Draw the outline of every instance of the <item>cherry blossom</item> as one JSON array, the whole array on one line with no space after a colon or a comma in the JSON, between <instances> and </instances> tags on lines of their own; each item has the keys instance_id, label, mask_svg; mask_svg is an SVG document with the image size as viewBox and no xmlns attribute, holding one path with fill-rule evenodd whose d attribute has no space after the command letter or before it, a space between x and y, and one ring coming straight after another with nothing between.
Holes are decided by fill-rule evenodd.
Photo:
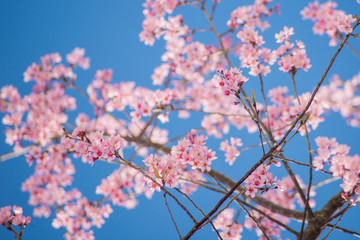
<instances>
[{"instance_id":1,"label":"cherry blossom","mask_svg":"<svg viewBox=\"0 0 360 240\"><path fill-rule=\"evenodd\" d=\"M221 142L220 150L225 151L225 158L226 156L225 162L227 162L230 164L228 165L233 165L233 164L238 156L240 155L240 151L235 147L241 146L243 145L241 141L241 139L231 137L230 140L230 146L228 140Z\"/></svg>"},{"instance_id":2,"label":"cherry blossom","mask_svg":"<svg viewBox=\"0 0 360 240\"><path fill-rule=\"evenodd\" d=\"M0 225L1 225L5 226L8 230L12 231L15 236L15 238L20 239L23 233L23 229L31 222L31 217L29 216L25 217L23 214L23 210L22 207L19 207L15 205L13 206L7 206L0 208ZM17 226L20 228L19 232L16 232L13 226Z\"/></svg>"},{"instance_id":3,"label":"cherry blossom","mask_svg":"<svg viewBox=\"0 0 360 240\"><path fill-rule=\"evenodd\" d=\"M319 169L323 169L326 165L330 165L329 169L335 177L342 178L343 182L340 186L342 187L345 193L352 193L355 189L359 187L358 184L360 180L359 176L360 168L360 158L358 155L350 156L348 154L351 148L346 145L337 143L335 138L330 139L326 137L319 137L315 139L317 147L317 155L314 159L314 165Z\"/></svg>"},{"instance_id":4,"label":"cherry blossom","mask_svg":"<svg viewBox=\"0 0 360 240\"><path fill-rule=\"evenodd\" d=\"M294 34L294 29L284 26L284 30L277 34L275 34L275 39L276 37L278 43L283 43L277 50L277 54L280 59L278 62L281 71L288 72L293 72L293 74L299 69L303 69L307 72L310 67L311 69L310 59L308 59L306 54L305 45L300 41L296 41L296 46L292 43L290 43L290 36Z\"/></svg>"},{"instance_id":5,"label":"cherry blossom","mask_svg":"<svg viewBox=\"0 0 360 240\"><path fill-rule=\"evenodd\" d=\"M67 54L66 59L70 65L76 66L77 65L84 69L88 69L90 65L89 66L90 59L88 58L84 58L85 50L80 48L75 48L71 53Z\"/></svg>"},{"instance_id":6,"label":"cherry blossom","mask_svg":"<svg viewBox=\"0 0 360 240\"><path fill-rule=\"evenodd\" d=\"M243 230L243 226L237 223L236 224L236 220L237 219L233 220L234 216L234 212L235 210L231 208L228 208L219 214L214 222L214 226L219 230L221 231L220 236L225 240L234 240L241 239L241 234Z\"/></svg>"},{"instance_id":7,"label":"cherry blossom","mask_svg":"<svg viewBox=\"0 0 360 240\"><path fill-rule=\"evenodd\" d=\"M214 83L216 87L221 88L225 95L229 95L234 93L238 91L241 86L247 81L248 81L248 78L244 77L239 69L235 68L231 68L228 72L228 70L222 70L218 71L218 74L214 76L212 80Z\"/></svg>"},{"instance_id":8,"label":"cherry blossom","mask_svg":"<svg viewBox=\"0 0 360 240\"><path fill-rule=\"evenodd\" d=\"M6 143L14 147L14 153L21 152L34 171L22 184L21 190L29 193L29 205L33 206L33 217L53 217L51 227L65 229L64 239L95 239L94 227L101 228L115 207L136 208L142 195L149 199L161 192L180 239L184 237L175 222L171 208L166 199L171 197L194 224L184 239L188 239L208 222L222 239L241 239L243 232L254 230L259 239L280 238L292 221L303 221L303 228L293 231L306 233L321 216L324 206L315 212L315 179L300 179L298 168L288 167L287 162L316 170L316 177L325 174L341 179L338 195L328 195L329 199L336 198L334 209L347 209L333 212L321 224L325 226L337 215L360 202L360 158L357 154L350 155L350 146L336 142L336 138L322 137L314 138L313 132L325 121L330 111L339 112L351 127L360 127L359 73L345 82L336 74L326 84L327 70L313 91L296 92L297 71L303 69L306 75L311 67L304 42L292 40L296 30L289 24L272 32L270 41L265 38L273 13L281 14L279 4L272 5L271 0L255 0L252 4L240 6L230 12L227 20L220 29L216 17L217 9L225 1L146 0L144 4L142 28L139 38L146 45L154 45L160 38L166 48L151 76L152 87L143 87L134 82L119 81L118 73L109 68L94 70L85 88L77 82L76 68L90 69L90 60L85 54L85 49L77 47L66 55L64 63L60 53L46 54L24 71L24 82L32 85L31 93L24 95L14 86L7 85L0 88L0 110L3 114L2 121L5 126ZM329 35L331 46L342 40L340 51L358 23L357 18L336 8L336 3L331 1L321 4L315 1L302 10L302 16L315 22L313 33ZM112 173L102 179L94 189L99 198L86 196L73 184L76 168L81 161L95 169L101 162L113 167ZM7 206L0 209L0 222L20 240L23 229L32 219L23 215L22 207ZM220 195L217 202L208 212L197 206L197 201L190 198L201 187ZM288 150L288 143L296 138L305 139L308 148L298 149L309 154L309 162L297 156L292 159L284 157ZM208 25L195 29L182 10L189 7L204 15ZM294 94L286 81L282 87L267 81L275 71L293 80ZM85 113L82 105L76 104L76 94L81 94L93 110ZM231 176L217 170L226 161L236 173ZM243 149L255 149L257 159L244 159ZM181 121L190 121L194 129L190 130ZM200 36L203 32L212 36L205 40ZM245 128L254 138L243 136ZM255 165L242 169L245 162L251 164ZM21 227L18 234L12 226ZM223 151L225 155L220 157L219 151ZM241 161L241 169L235 163ZM252 99L246 94L251 91ZM270 169L272 164L278 167Z\"/></svg>"},{"instance_id":9,"label":"cherry blossom","mask_svg":"<svg viewBox=\"0 0 360 240\"><path fill-rule=\"evenodd\" d=\"M342 32L343 33L347 34L352 32L351 23L355 22L355 18L350 14L346 15L344 11L340 10L336 10L337 3L330 1L320 4L316 1L310 4L301 11L301 15L302 15L304 19L310 19L315 23L313 27L313 32L316 34L323 35L325 32L331 39L329 43L330 46L335 46L338 42L338 37L342 36Z\"/></svg>"}]
</instances>

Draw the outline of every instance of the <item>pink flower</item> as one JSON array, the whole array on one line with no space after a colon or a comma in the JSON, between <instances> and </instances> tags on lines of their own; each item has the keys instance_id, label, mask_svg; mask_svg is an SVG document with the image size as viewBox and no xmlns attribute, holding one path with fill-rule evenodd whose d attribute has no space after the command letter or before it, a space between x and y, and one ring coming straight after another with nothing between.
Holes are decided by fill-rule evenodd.
<instances>
[{"instance_id":1,"label":"pink flower","mask_svg":"<svg viewBox=\"0 0 360 240\"><path fill-rule=\"evenodd\" d=\"M67 54L66 58L69 64L75 66L79 65L80 67L84 69L88 69L90 67L89 62L90 64L90 59L88 58L84 58L85 52L85 50L77 47L71 53Z\"/></svg>"},{"instance_id":2,"label":"pink flower","mask_svg":"<svg viewBox=\"0 0 360 240\"><path fill-rule=\"evenodd\" d=\"M356 20L350 14L346 15L342 10L336 10L337 5L335 2L329 1L319 5L317 1L313 3L309 3L309 6L304 8L301 13L304 19L310 19L315 22L313 29L315 34L323 35L325 32L331 39L329 43L330 46L335 46L337 43L339 34L343 33L348 34L352 32L351 24Z\"/></svg>"},{"instance_id":3,"label":"pink flower","mask_svg":"<svg viewBox=\"0 0 360 240\"><path fill-rule=\"evenodd\" d=\"M227 95L237 92L244 82L248 81L248 78L244 77L241 73L241 71L237 68L231 68L230 71L226 70L220 70L218 71L218 75L214 75L213 79L211 80L214 82L215 86L223 90L224 94Z\"/></svg>"}]
</instances>

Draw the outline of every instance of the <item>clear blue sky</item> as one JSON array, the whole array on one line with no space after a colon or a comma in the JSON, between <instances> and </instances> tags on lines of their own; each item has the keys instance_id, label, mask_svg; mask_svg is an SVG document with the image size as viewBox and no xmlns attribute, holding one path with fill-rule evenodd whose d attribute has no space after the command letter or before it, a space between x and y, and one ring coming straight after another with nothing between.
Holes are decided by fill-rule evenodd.
<instances>
[{"instance_id":1,"label":"clear blue sky","mask_svg":"<svg viewBox=\"0 0 360 240\"><path fill-rule=\"evenodd\" d=\"M163 52L163 41L158 42L152 47L146 46L139 41L138 35L141 31L142 13L142 1L83 1L24 1L0 1L0 31L2 35L0 39L0 86L11 84L17 86L22 94L30 93L31 84L23 84L23 73L32 62L37 62L42 55L53 52L59 52L63 57L75 47L86 48L86 56L91 57L90 70L78 72L78 85L85 87L92 79L97 69L112 68L114 72L114 81L135 81L138 85L151 87L150 75L161 62L160 58ZM141 197L139 206L132 211L114 206L114 212L101 229L94 229L96 239L176 239L177 235L164 205L161 194L156 194L151 201ZM294 1L280 0L281 15L276 15L269 20L273 27L264 33L268 46L275 46L273 35L281 30L284 25L295 27L294 38L304 42L313 66L308 73L299 73L298 92L310 91L318 80L336 49L328 47L329 38L312 34L312 22L301 20L300 11L307 1ZM19 205L23 207L25 216L32 214L32 207L27 206L28 194L20 191L21 184L34 170L28 167L23 156L0 164L0 207L7 205ZM351 154L359 153L359 129L348 127L339 114L332 113L327 122L320 125L317 131L310 136L314 139L318 135L326 135L337 138L339 142L352 146ZM91 167L75 160L77 169L74 184L91 200L97 200L101 197L94 194L95 188L100 182L101 178L112 172L115 166L99 163ZM56 230L50 226L51 220L34 218L31 223L25 230L23 239L62 239L65 230ZM359 72L359 61L348 49L344 49L330 74L338 73L343 80L347 80ZM239 178L238 169L248 170L251 164L247 160L252 158L255 153L250 151L242 154L240 160L230 169L220 158L214 162L214 168L226 171L233 178ZM242 3L250 4L250 1L223 0L215 16L219 21L218 27L227 21L231 9ZM220 196L203 191L193 196L207 212L216 203ZM275 71L266 79L265 86L269 88L278 85L290 85L289 77L285 74L280 74ZM345 216L340 226L360 230L360 223L354 219L360 214L359 209L353 209L349 216ZM347 12L360 14L360 7L355 0L348 0L339 2L339 8ZM180 211L175 211L177 221L183 234L191 228L191 221ZM196 21L190 19L194 16L193 11L183 7L185 24L201 24L205 19L201 16L196 16ZM196 234L194 239L217 239L216 234L208 227ZM336 182L331 188L320 190L318 194L318 207L322 206L321 200L322 194L331 191L338 192L340 183ZM10 152L11 148L4 143L4 128L1 124L0 155ZM0 239L12 239L12 235L5 228L0 226ZM183 124L182 132L188 132L194 125L199 128L199 124L188 121ZM295 155L298 144L305 144L302 138L288 146ZM257 138L253 136L248 137L245 131L241 131L240 136L245 144L247 138L254 143ZM245 231L243 240L256 236ZM360 51L359 41L351 41L354 47ZM90 111L92 107L85 107L81 111ZM334 239L338 235L334 234L330 239ZM302 168L299 173L308 171ZM207 42L214 41L205 37ZM171 123L164 127L171 128ZM218 143L213 146L214 150Z\"/></svg>"}]
</instances>

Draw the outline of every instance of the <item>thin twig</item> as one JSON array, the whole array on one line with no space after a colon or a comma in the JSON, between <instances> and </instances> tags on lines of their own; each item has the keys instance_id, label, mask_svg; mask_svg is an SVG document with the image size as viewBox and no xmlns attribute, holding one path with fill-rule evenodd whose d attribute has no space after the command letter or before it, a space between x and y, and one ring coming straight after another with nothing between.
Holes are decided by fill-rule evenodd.
<instances>
[{"instance_id":1,"label":"thin twig","mask_svg":"<svg viewBox=\"0 0 360 240\"><path fill-rule=\"evenodd\" d=\"M174 219L171 211L168 205L166 197L166 193L164 191L163 193L164 201L170 215L172 221L176 229L177 233L179 237L180 239L181 237L181 235L176 223Z\"/></svg>"},{"instance_id":2,"label":"thin twig","mask_svg":"<svg viewBox=\"0 0 360 240\"><path fill-rule=\"evenodd\" d=\"M179 189L175 187L174 188L174 189L186 197L199 212L204 216L205 216L205 214L195 203L190 197ZM217 234L220 240L224 240L223 239L220 234L219 232L216 228L212 221L210 223L213 229Z\"/></svg>"},{"instance_id":3,"label":"thin twig","mask_svg":"<svg viewBox=\"0 0 360 240\"><path fill-rule=\"evenodd\" d=\"M347 233L351 234L355 236L360 237L360 233L358 232L346 229L332 224L327 224L327 227L331 227L336 229L337 230Z\"/></svg>"},{"instance_id":4,"label":"thin twig","mask_svg":"<svg viewBox=\"0 0 360 240\"><path fill-rule=\"evenodd\" d=\"M338 224L345 213L347 211L344 211L339 218L335 224L333 225L331 229L328 233L322 240L325 240L331 233L335 228L337 224Z\"/></svg>"},{"instance_id":5,"label":"thin twig","mask_svg":"<svg viewBox=\"0 0 360 240\"><path fill-rule=\"evenodd\" d=\"M286 158L282 156L277 155L273 155L274 158L277 158L285 161L294 163L300 165L305 166L311 168L315 168L316 170L316 167L312 165L300 162L297 161L292 159ZM327 174L332 175L332 172L326 170L320 169L318 170Z\"/></svg>"}]
</instances>

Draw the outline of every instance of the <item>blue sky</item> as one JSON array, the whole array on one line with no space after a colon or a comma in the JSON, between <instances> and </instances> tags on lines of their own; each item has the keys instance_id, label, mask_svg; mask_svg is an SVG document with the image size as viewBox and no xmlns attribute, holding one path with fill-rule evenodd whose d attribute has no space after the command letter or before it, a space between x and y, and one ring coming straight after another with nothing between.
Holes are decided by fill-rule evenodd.
<instances>
[{"instance_id":1,"label":"blue sky","mask_svg":"<svg viewBox=\"0 0 360 240\"><path fill-rule=\"evenodd\" d=\"M113 68L114 72L114 81L135 81L137 85L151 87L150 76L154 68L161 64L160 58L164 50L162 41L156 42L153 47L146 46L139 41L138 35L141 31L142 13L142 1L73 1L65 0L60 2L56 1L0 1L0 31L3 35L0 39L0 86L11 84L18 87L22 95L30 92L31 84L23 84L23 73L32 62L37 62L42 55L53 52L59 52L63 57L75 47L86 48L86 56L91 58L91 67L88 71L78 70L78 86L85 88L92 79L97 69ZM176 239L176 233L163 202L161 194L156 194L151 201L141 197L139 206L132 211L114 206L114 212L101 229L94 229L96 239ZM284 25L295 27L294 38L304 42L313 66L308 73L301 72L298 76L298 92L310 91L318 80L336 49L328 47L329 38L312 34L312 21L301 21L300 10L306 5L301 1L283 1L279 1L282 14L273 16L270 21L273 27L264 33L268 46L276 46L273 35L281 30ZM32 214L32 207L27 206L28 194L20 191L21 184L34 170L28 167L23 156L0 164L0 207L11 204L23 206L25 215ZM320 125L317 131L310 135L313 139L317 136L325 135L337 138L339 142L352 146L351 154L359 153L359 129L348 127L340 115L333 112L326 122ZM94 194L95 187L100 183L101 178L112 172L115 166L100 163L90 167L75 160L77 169L74 185L78 186L92 201L100 198ZM25 230L23 239L61 239L64 231L51 228L49 219L33 218L31 223ZM344 49L335 63L329 75L338 73L343 80L347 80L359 72L359 61L348 49ZM235 179L240 177L237 169L249 169L252 163L246 159L254 159L256 151L243 152L237 164L232 167L227 166L220 160L214 161L214 168L224 171ZM231 10L241 3L251 4L251 1L223 0L216 13L215 20L219 20L217 26L223 28ZM203 191L193 196L207 212L221 196ZM289 76L274 71L264 82L267 89L279 85L290 85ZM184 21L191 26L204 23L204 18L188 8L181 8L184 13ZM353 219L360 214L359 209L353 209L349 215L344 217L341 226L360 230L360 224ZM354 0L340 2L338 8L350 13L360 13L360 5ZM175 211L177 220L183 233L187 232L193 225L181 211ZM300 138L291 143L288 148L290 155L306 157L306 153L298 153L296 149L306 143ZM215 233L208 227L198 233L194 239L216 239ZM338 192L339 181L329 187L318 192L319 206L323 195L330 191ZM180 130L183 134L195 126L199 128L199 123L188 121L182 123ZM4 134L0 139L0 155L8 152L12 149L4 143ZM257 136L248 136L245 131L241 131L238 136L253 143L257 141ZM12 239L11 233L0 226L0 239ZM214 42L213 36L203 35L198 38L207 42ZM84 103L82 111L92 111L84 100L79 100L78 105ZM360 51L359 41L351 40L351 44ZM244 233L244 240L254 236L253 234ZM298 173L307 173L307 169L301 168ZM169 129L174 125L169 124L163 126ZM4 132L5 127L1 125L0 132Z\"/></svg>"}]
</instances>

